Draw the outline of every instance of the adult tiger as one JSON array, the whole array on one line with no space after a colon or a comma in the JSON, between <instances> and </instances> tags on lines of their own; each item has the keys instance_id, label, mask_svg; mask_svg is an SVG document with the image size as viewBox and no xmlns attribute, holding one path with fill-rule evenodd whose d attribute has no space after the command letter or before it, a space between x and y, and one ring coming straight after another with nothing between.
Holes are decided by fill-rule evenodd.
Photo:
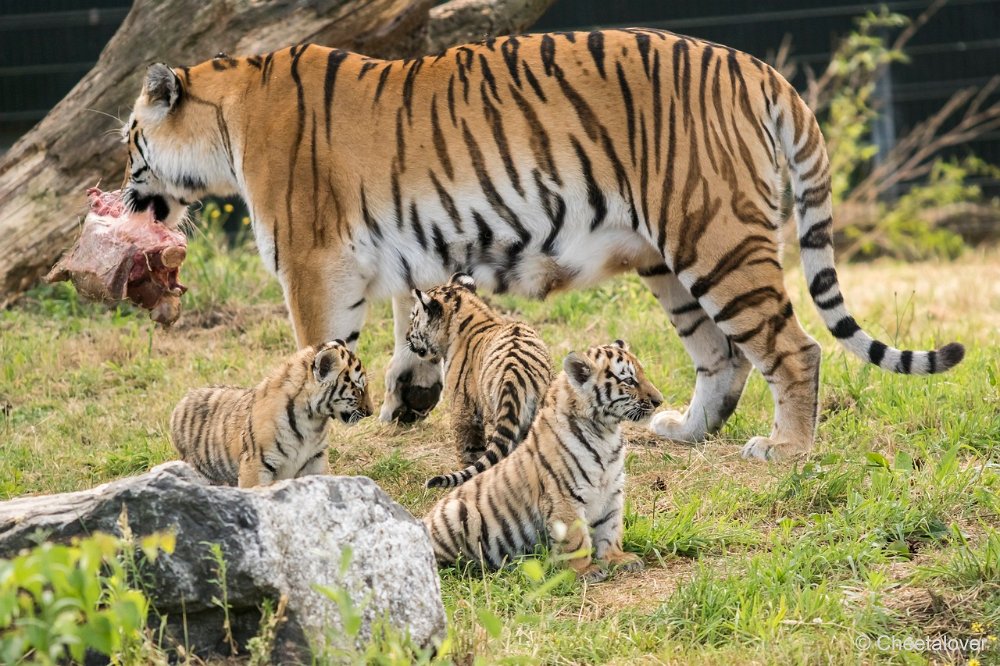
<instances>
[{"instance_id":1,"label":"adult tiger","mask_svg":"<svg viewBox=\"0 0 1000 666\"><path fill-rule=\"evenodd\" d=\"M697 367L695 394L685 414L659 413L651 425L657 434L676 440L697 441L721 427L737 404L752 364L770 383L777 410L771 436L751 438L743 450L745 457L771 458L811 448L816 424L820 347L800 328L783 284L779 248L783 162L789 163L803 263L811 294L829 329L852 353L889 371L919 374L945 371L962 359L965 350L954 343L932 352L899 351L863 333L844 305L834 268L829 160L816 120L792 87L772 67L733 49L657 30L631 29L504 37L413 60L385 61L306 44L251 58L220 56L192 68L152 65L123 134L129 145L127 194L137 209L153 205L158 217L176 225L187 202L209 194L240 194L248 204L260 253L281 283L300 347L337 337L356 343L370 300L393 297L396 341L381 418L424 415L440 393L440 368L405 349L410 288L439 284L461 269L487 289L543 296L556 289L585 287L621 271L638 271L664 307Z\"/></svg>"}]
</instances>

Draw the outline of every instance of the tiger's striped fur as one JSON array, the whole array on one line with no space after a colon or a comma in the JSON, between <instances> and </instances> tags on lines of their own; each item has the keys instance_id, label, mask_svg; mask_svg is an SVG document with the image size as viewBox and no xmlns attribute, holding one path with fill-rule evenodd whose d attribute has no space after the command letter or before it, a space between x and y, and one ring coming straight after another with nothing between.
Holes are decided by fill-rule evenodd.
<instances>
[{"instance_id":1,"label":"tiger's striped fur","mask_svg":"<svg viewBox=\"0 0 1000 666\"><path fill-rule=\"evenodd\" d=\"M306 347L287 359L255 387L215 386L190 390L173 411L170 424L172 441L180 456L216 484L245 487L268 485L274 481L328 472L327 429L331 417L352 425L373 412L364 369L359 360L342 341L336 340L317 347Z\"/></svg>"},{"instance_id":2,"label":"tiger's striped fur","mask_svg":"<svg viewBox=\"0 0 1000 666\"><path fill-rule=\"evenodd\" d=\"M447 284L432 289L426 293L414 290L414 303L407 335L408 346L421 358L441 359L444 363L445 387L451 394L451 420L460 460L467 465L466 469L428 479L427 487L455 487L492 466L511 452L525 436L552 377L551 358L545 345L535 331L521 322L507 320L476 296L476 282L468 275L457 272Z\"/></svg>"},{"instance_id":3,"label":"tiger's striped fur","mask_svg":"<svg viewBox=\"0 0 1000 666\"><path fill-rule=\"evenodd\" d=\"M552 541L565 553L578 553L568 563L578 574L593 582L607 575L594 559L638 569L643 565L635 555L622 552L625 442L620 428L621 421L642 421L663 401L660 393L647 379L641 366L622 341L609 345L594 347L579 355L571 353L564 361L564 370L553 380L524 442L511 455L442 498L424 518L439 564L448 565L463 557L497 569L514 556L530 552L537 543Z\"/></svg>"},{"instance_id":4,"label":"tiger's striped fur","mask_svg":"<svg viewBox=\"0 0 1000 666\"><path fill-rule=\"evenodd\" d=\"M457 270L469 272L484 289L542 296L554 290L590 286L617 272L638 271L667 312L697 368L694 396L684 414L658 414L651 426L661 437L694 442L719 429L735 409L752 366L766 376L775 401L774 428L768 437L754 437L743 450L746 457L771 458L809 450L816 432L820 354L819 345L800 327L785 288L779 252L783 164L789 165L804 273L827 328L852 352L888 371L912 374L943 372L961 360L964 348L954 343L930 352L900 351L866 335L847 311L834 268L830 163L816 119L794 89L770 66L730 48L657 30L628 29L505 37L404 61L385 61L308 44L243 58L222 56L193 67L152 66L123 135L129 146L127 196L135 207L153 206L158 217L176 225L186 202L211 194L241 194L250 207L258 248L281 284L300 346L340 336L355 345L371 300L394 297L395 353L388 369L381 419L423 417L440 394L440 367L414 355L404 344L410 289L439 284Z\"/></svg>"}]
</instances>

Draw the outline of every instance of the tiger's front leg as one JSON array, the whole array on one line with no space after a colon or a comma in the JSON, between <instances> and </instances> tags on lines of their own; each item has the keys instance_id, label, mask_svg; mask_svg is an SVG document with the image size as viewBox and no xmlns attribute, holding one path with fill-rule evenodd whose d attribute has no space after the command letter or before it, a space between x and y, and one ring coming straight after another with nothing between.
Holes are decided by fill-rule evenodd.
<instances>
[{"instance_id":1,"label":"tiger's front leg","mask_svg":"<svg viewBox=\"0 0 1000 666\"><path fill-rule=\"evenodd\" d=\"M591 526L593 530L592 540L594 545L594 558L606 562L611 566L626 571L637 571L644 568L644 564L638 555L627 552L622 549L624 532L624 491L623 484L615 490L607 503L601 516L594 521Z\"/></svg>"},{"instance_id":2,"label":"tiger's front leg","mask_svg":"<svg viewBox=\"0 0 1000 666\"><path fill-rule=\"evenodd\" d=\"M442 393L442 374L441 361L434 362L422 359L409 349L406 342L406 336L412 304L411 298L407 295L393 297L393 309L395 348L387 370L385 380L386 392L379 418L382 422L398 421L402 423L411 423L425 418L437 403Z\"/></svg>"},{"instance_id":3,"label":"tiger's front leg","mask_svg":"<svg viewBox=\"0 0 1000 666\"><path fill-rule=\"evenodd\" d=\"M351 350L355 350L367 313L366 292L369 280L361 274L355 257L345 250L316 250L304 252L291 258L287 266L282 269L280 279L299 348L339 339L344 341Z\"/></svg>"},{"instance_id":4,"label":"tiger's front leg","mask_svg":"<svg viewBox=\"0 0 1000 666\"><path fill-rule=\"evenodd\" d=\"M561 497L552 499L553 504L546 519L546 529L563 556L567 557L569 567L575 571L577 576L589 583L599 582L607 578L607 572L594 562L594 552L589 526L579 511L566 499Z\"/></svg>"},{"instance_id":5,"label":"tiger's front leg","mask_svg":"<svg viewBox=\"0 0 1000 666\"><path fill-rule=\"evenodd\" d=\"M653 417L650 428L656 434L676 442L699 443L709 435L721 429L737 406L752 367L741 351L733 344L674 274L666 273L641 276L643 280L663 307L697 369L694 394L685 412L663 411Z\"/></svg>"}]
</instances>

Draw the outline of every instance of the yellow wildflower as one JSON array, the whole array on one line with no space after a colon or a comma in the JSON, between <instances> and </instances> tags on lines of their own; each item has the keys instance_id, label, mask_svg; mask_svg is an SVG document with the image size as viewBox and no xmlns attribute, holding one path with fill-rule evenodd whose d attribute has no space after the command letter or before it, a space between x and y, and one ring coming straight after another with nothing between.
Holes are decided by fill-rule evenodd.
<instances>
[{"instance_id":1,"label":"yellow wildflower","mask_svg":"<svg viewBox=\"0 0 1000 666\"><path fill-rule=\"evenodd\" d=\"M221 212L217 209L213 209L210 214L211 219L217 219L221 216Z\"/></svg>"},{"instance_id":2,"label":"yellow wildflower","mask_svg":"<svg viewBox=\"0 0 1000 666\"><path fill-rule=\"evenodd\" d=\"M224 204L223 209L226 213L232 213L234 209L233 205L231 204L228 203Z\"/></svg>"},{"instance_id":3,"label":"yellow wildflower","mask_svg":"<svg viewBox=\"0 0 1000 666\"><path fill-rule=\"evenodd\" d=\"M967 661L968 666L980 666L980 661L977 659L973 657L974 658L970 658L968 662Z\"/></svg>"},{"instance_id":4,"label":"yellow wildflower","mask_svg":"<svg viewBox=\"0 0 1000 666\"><path fill-rule=\"evenodd\" d=\"M983 633L984 627L981 622L973 622L970 628L973 633L978 634Z\"/></svg>"},{"instance_id":5,"label":"yellow wildflower","mask_svg":"<svg viewBox=\"0 0 1000 666\"><path fill-rule=\"evenodd\" d=\"M249 217L245 215L242 219L242 223L244 226L249 225L251 221Z\"/></svg>"}]
</instances>

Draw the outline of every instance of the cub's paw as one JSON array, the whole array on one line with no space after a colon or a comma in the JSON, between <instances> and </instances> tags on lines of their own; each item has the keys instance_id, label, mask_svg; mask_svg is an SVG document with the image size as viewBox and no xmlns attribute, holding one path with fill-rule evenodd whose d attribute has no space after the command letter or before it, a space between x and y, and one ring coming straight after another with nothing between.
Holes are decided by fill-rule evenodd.
<instances>
[{"instance_id":1,"label":"cub's paw","mask_svg":"<svg viewBox=\"0 0 1000 666\"><path fill-rule=\"evenodd\" d=\"M592 584L602 582L608 578L609 572L595 564L590 564L585 569L577 572L578 577L587 583Z\"/></svg>"},{"instance_id":2,"label":"cub's paw","mask_svg":"<svg viewBox=\"0 0 1000 666\"><path fill-rule=\"evenodd\" d=\"M654 415L650 423L650 429L654 434L678 443L694 444L700 442L703 438L700 433L689 427L685 414L674 410L667 410Z\"/></svg>"},{"instance_id":3,"label":"cub's paw","mask_svg":"<svg viewBox=\"0 0 1000 666\"><path fill-rule=\"evenodd\" d=\"M475 463L486 453L486 449L475 449L477 450L461 449L458 454L459 462L463 467L469 466Z\"/></svg>"},{"instance_id":4,"label":"cub's paw","mask_svg":"<svg viewBox=\"0 0 1000 666\"><path fill-rule=\"evenodd\" d=\"M622 553L617 555L608 557L609 564L614 567L616 571L634 572L640 571L644 569L645 565L641 558L633 553Z\"/></svg>"}]
</instances>

